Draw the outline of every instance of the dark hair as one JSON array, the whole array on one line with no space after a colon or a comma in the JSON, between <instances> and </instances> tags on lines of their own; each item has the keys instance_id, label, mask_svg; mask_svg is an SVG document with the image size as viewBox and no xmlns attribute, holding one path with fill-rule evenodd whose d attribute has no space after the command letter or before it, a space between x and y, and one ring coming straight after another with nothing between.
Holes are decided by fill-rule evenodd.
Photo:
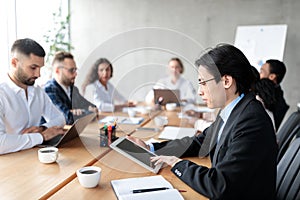
<instances>
[{"instance_id":1,"label":"dark hair","mask_svg":"<svg viewBox=\"0 0 300 200\"><path fill-rule=\"evenodd\" d=\"M280 84L285 75L286 71L286 67L284 63L278 60L272 59L268 60L265 62L268 63L270 67L269 66L270 72L270 73L274 73L276 76L277 85L278 84Z\"/></svg>"},{"instance_id":2,"label":"dark hair","mask_svg":"<svg viewBox=\"0 0 300 200\"><path fill-rule=\"evenodd\" d=\"M260 74L258 70L253 66L251 66L251 69L254 76L254 82L252 83L251 90L254 91L255 89L255 85L260 79Z\"/></svg>"},{"instance_id":3,"label":"dark hair","mask_svg":"<svg viewBox=\"0 0 300 200\"><path fill-rule=\"evenodd\" d=\"M263 101L265 108L273 112L276 104L275 85L275 83L269 79L268 78L265 78L261 79L256 82L254 91Z\"/></svg>"},{"instance_id":4,"label":"dark hair","mask_svg":"<svg viewBox=\"0 0 300 200\"><path fill-rule=\"evenodd\" d=\"M73 55L71 53L67 52L59 51L60 52L56 52L53 59L52 64L52 65L57 62L63 62L66 58L73 59L74 59Z\"/></svg>"},{"instance_id":5,"label":"dark hair","mask_svg":"<svg viewBox=\"0 0 300 200\"><path fill-rule=\"evenodd\" d=\"M251 89L251 87L255 81L254 75L252 71L252 67L249 62L245 55L237 48L231 45L227 44L220 44L214 48L209 50L205 53L196 61L196 65L199 66L201 65L207 68L208 71L216 78L216 82L220 82L220 77L216 75L221 74L221 76L228 75L235 79L237 88L236 93L248 93Z\"/></svg>"},{"instance_id":6,"label":"dark hair","mask_svg":"<svg viewBox=\"0 0 300 200\"><path fill-rule=\"evenodd\" d=\"M105 63L109 64L110 70L111 68L111 78L113 74L113 67L111 63L108 59L104 58L99 58L92 66L89 71L87 75L86 76L85 80L82 85L83 90L87 85L88 85L94 82L99 79L98 74L98 68L100 64Z\"/></svg>"},{"instance_id":7,"label":"dark hair","mask_svg":"<svg viewBox=\"0 0 300 200\"><path fill-rule=\"evenodd\" d=\"M23 39L19 39L15 41L11 48L11 53L16 52L18 52L24 55L29 56L30 56L31 53L37 56L41 57L45 57L45 52L42 46L35 41L31 39L27 38Z\"/></svg>"},{"instance_id":8,"label":"dark hair","mask_svg":"<svg viewBox=\"0 0 300 200\"><path fill-rule=\"evenodd\" d=\"M180 73L182 74L184 71L184 66L182 62L179 58L175 57L173 58L171 58L169 62L173 61L177 61L179 64L181 68Z\"/></svg>"}]
</instances>

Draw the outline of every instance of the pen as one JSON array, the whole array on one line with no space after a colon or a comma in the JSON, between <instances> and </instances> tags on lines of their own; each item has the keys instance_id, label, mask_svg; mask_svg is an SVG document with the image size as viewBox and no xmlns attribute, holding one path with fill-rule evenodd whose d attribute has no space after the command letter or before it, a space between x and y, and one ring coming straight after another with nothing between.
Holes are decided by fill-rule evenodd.
<instances>
[{"instance_id":1,"label":"pen","mask_svg":"<svg viewBox=\"0 0 300 200\"><path fill-rule=\"evenodd\" d=\"M159 188L154 188L140 189L135 189L131 192L136 193L151 192L153 191L166 190L170 188L166 187L161 187Z\"/></svg>"},{"instance_id":2,"label":"pen","mask_svg":"<svg viewBox=\"0 0 300 200\"><path fill-rule=\"evenodd\" d=\"M157 128L143 127L139 127L135 130L142 130L149 131L153 131L157 132L160 130Z\"/></svg>"}]
</instances>

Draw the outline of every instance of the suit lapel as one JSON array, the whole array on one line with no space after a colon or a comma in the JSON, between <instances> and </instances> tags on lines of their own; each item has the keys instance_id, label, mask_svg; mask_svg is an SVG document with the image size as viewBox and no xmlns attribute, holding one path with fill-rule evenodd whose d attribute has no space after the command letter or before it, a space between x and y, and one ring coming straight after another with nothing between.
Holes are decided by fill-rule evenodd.
<instances>
[{"instance_id":1,"label":"suit lapel","mask_svg":"<svg viewBox=\"0 0 300 200\"><path fill-rule=\"evenodd\" d=\"M72 103L70 99L68 97L66 93L63 89L57 82L54 78L54 83L56 86L60 91L63 97L64 101L66 101L69 106L70 104L70 108L72 108ZM71 95L72 97L72 93L71 91Z\"/></svg>"},{"instance_id":2,"label":"suit lapel","mask_svg":"<svg viewBox=\"0 0 300 200\"><path fill-rule=\"evenodd\" d=\"M252 95L251 93L246 95L245 96L235 107L232 111L225 125L218 143L217 144L214 153L212 161L212 164L214 167L217 162L218 156L220 149L228 137L228 136L231 132L233 125L235 125L235 120L237 120L240 113L243 112L243 111L250 101L254 99L253 93Z\"/></svg>"}]
</instances>

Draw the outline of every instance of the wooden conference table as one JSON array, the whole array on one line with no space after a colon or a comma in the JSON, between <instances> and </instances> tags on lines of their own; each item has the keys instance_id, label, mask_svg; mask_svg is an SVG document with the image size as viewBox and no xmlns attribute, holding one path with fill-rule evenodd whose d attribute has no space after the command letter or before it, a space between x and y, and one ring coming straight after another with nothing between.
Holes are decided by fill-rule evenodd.
<instances>
[{"instance_id":1,"label":"wooden conference table","mask_svg":"<svg viewBox=\"0 0 300 200\"><path fill-rule=\"evenodd\" d=\"M0 174L1 178L0 183L0 193L1 199L117 199L110 184L111 180L134 177L142 177L156 175L107 147L99 147L99 125L96 120L88 125L79 138L74 139L59 148L59 157L56 163L50 164L43 164L39 162L37 154L38 148L34 148L18 152L0 156ZM120 125L117 132L118 136L129 134L146 140L152 137L157 137L158 133L153 133L145 131L135 131L138 126L155 127L152 119L157 115L164 115L168 117L169 123L168 125L191 126L187 121L177 118L176 112L163 111L153 113L150 115L142 115L145 119L143 123L139 125ZM88 189L84 188L80 185L76 176L76 170L84 166L90 166L91 164L102 168L101 180L99 184L96 188ZM197 193L181 181L170 171L170 167L164 167L159 173L171 183L175 188L188 191L181 194L186 199L208 199ZM208 158L187 158L201 165L209 166L210 162ZM117 115L124 115L124 113L117 113ZM99 116L104 118L104 115ZM110 113L105 115L112 115Z\"/></svg>"}]
</instances>

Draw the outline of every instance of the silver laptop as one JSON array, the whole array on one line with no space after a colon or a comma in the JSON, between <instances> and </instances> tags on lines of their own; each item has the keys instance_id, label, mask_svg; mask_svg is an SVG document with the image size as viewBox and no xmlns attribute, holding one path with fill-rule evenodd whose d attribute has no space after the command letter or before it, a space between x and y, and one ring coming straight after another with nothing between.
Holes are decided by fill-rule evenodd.
<instances>
[{"instance_id":1,"label":"silver laptop","mask_svg":"<svg viewBox=\"0 0 300 200\"><path fill-rule=\"evenodd\" d=\"M154 93L154 102L156 102L161 96L163 99L160 105L164 105L168 103L176 103L178 106L180 103L180 91L178 90L162 89L153 89Z\"/></svg>"},{"instance_id":2,"label":"silver laptop","mask_svg":"<svg viewBox=\"0 0 300 200\"><path fill-rule=\"evenodd\" d=\"M71 127L66 133L62 135L58 135L50 140L46 141L45 141L39 146L53 146L57 147L79 136L79 135L92 120L96 117L96 113L92 113L76 120Z\"/></svg>"},{"instance_id":3,"label":"silver laptop","mask_svg":"<svg viewBox=\"0 0 300 200\"><path fill-rule=\"evenodd\" d=\"M157 155L146 149L136 144L125 137L120 137L120 138L111 144L110 147L138 164L154 173L158 173L158 172L162 166L162 164L156 165L153 164L155 163L150 162L150 157L154 157L157 156Z\"/></svg>"}]
</instances>

